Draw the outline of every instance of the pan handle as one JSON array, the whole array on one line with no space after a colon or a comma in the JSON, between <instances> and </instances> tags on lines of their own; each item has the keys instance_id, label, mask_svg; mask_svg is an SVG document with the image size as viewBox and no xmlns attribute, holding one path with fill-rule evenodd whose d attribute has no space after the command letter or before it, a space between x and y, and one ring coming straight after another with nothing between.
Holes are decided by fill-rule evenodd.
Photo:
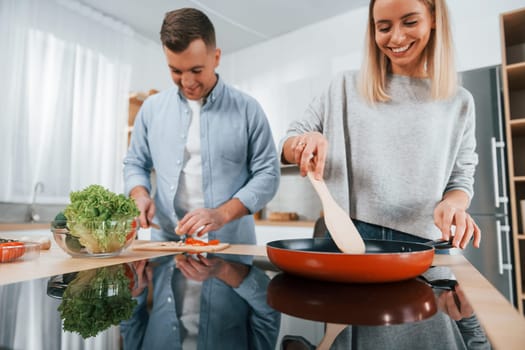
<instances>
[{"instance_id":1,"label":"pan handle","mask_svg":"<svg viewBox=\"0 0 525 350\"><path fill-rule=\"evenodd\" d=\"M416 279L421 281L431 287L435 289L446 290L455 291L455 289L458 284L457 280L451 279L441 279L431 280L427 279L424 275L419 275Z\"/></svg>"},{"instance_id":2,"label":"pan handle","mask_svg":"<svg viewBox=\"0 0 525 350\"><path fill-rule=\"evenodd\" d=\"M436 249L449 249L456 248L452 243L452 238L451 238L448 240L446 240L442 238L434 240L433 240L426 243L426 244L435 248Z\"/></svg>"}]
</instances>

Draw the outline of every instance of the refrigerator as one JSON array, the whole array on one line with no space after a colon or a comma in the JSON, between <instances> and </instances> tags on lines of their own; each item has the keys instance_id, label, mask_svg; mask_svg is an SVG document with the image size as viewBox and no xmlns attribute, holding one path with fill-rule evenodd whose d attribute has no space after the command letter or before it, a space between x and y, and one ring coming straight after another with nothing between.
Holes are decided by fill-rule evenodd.
<instances>
[{"instance_id":1,"label":"refrigerator","mask_svg":"<svg viewBox=\"0 0 525 350\"><path fill-rule=\"evenodd\" d=\"M515 300L512 243L510 227L510 214L508 192L508 182L506 169L506 154L504 114L503 110L500 65L461 72L461 81L463 86L472 93L475 101L476 119L476 137L479 160L475 175L474 196L468 211L480 228L482 233L481 245L479 249L473 248L471 244L463 253L466 258L515 306Z\"/></svg>"}]
</instances>

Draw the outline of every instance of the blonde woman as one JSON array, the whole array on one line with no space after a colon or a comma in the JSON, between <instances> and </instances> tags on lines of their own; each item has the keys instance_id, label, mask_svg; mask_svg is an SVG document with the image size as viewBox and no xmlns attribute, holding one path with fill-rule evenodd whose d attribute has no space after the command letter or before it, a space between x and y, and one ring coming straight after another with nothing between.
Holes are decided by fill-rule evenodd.
<instances>
[{"instance_id":1,"label":"blonde woman","mask_svg":"<svg viewBox=\"0 0 525 350\"><path fill-rule=\"evenodd\" d=\"M479 247L481 232L466 210L473 195L473 178L478 159L476 154L474 101L470 93L458 85L453 56L453 46L447 8L444 0L372 0L370 4L364 61L360 72L345 72L336 77L325 91L310 104L303 119L292 123L281 145L281 159L283 163L298 164L303 177L311 166L317 178L324 178L338 203L347 210L364 238L403 240L421 242L439 238L453 238L453 245L464 249L471 240L474 246Z\"/></svg>"}]
</instances>

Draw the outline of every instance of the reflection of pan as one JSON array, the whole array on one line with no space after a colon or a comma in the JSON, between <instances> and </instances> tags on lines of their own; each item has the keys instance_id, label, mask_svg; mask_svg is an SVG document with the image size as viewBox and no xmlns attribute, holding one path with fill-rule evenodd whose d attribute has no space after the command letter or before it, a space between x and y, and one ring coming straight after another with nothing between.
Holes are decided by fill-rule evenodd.
<instances>
[{"instance_id":1,"label":"reflection of pan","mask_svg":"<svg viewBox=\"0 0 525 350\"><path fill-rule=\"evenodd\" d=\"M450 244L446 242L429 242L428 244L396 241L376 240L365 240L366 252L362 254L342 254L333 241L328 238L313 238L311 239L294 239L280 240L269 242L266 247L269 260L280 269L289 273L309 278L338 282L374 283L399 281L414 278L426 271L431 265L434 255L434 247L450 248Z\"/></svg>"},{"instance_id":2,"label":"reflection of pan","mask_svg":"<svg viewBox=\"0 0 525 350\"><path fill-rule=\"evenodd\" d=\"M376 284L346 284L305 279L284 273L273 278L269 285L267 292L267 302L272 308L289 315L309 320L332 323L354 325L388 325L414 322L429 318L437 312L437 307L434 294L431 287L415 279L400 282Z\"/></svg>"}]
</instances>

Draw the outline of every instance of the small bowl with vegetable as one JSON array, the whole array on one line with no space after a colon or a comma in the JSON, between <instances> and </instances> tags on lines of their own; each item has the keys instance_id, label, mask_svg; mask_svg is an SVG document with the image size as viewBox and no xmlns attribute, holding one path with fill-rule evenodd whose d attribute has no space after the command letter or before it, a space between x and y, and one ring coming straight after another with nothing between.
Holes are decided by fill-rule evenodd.
<instances>
[{"instance_id":1,"label":"small bowl with vegetable","mask_svg":"<svg viewBox=\"0 0 525 350\"><path fill-rule=\"evenodd\" d=\"M32 260L38 258L40 254L40 244L36 242L23 242L18 240L10 239L0 238L0 263L6 263L24 260L22 261Z\"/></svg>"},{"instance_id":2,"label":"small bowl with vegetable","mask_svg":"<svg viewBox=\"0 0 525 350\"><path fill-rule=\"evenodd\" d=\"M71 203L65 208L64 212L59 213L51 224L51 230L58 246L73 257L109 257L118 255L131 245L136 236L138 224L136 218L139 212L133 200L122 195L118 195L98 185L92 185L81 191L70 193Z\"/></svg>"}]
</instances>

